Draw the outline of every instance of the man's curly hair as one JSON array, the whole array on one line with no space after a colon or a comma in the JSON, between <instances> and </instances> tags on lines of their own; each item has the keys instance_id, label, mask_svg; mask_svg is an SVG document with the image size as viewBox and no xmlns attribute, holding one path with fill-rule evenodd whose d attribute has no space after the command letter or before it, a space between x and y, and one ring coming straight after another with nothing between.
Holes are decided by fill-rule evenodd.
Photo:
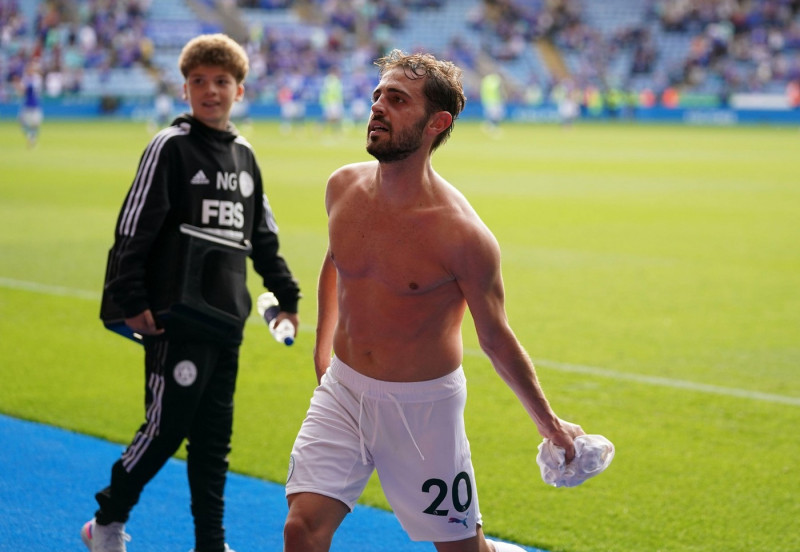
<instances>
[{"instance_id":1,"label":"man's curly hair","mask_svg":"<svg viewBox=\"0 0 800 552\"><path fill-rule=\"evenodd\" d=\"M425 78L423 91L427 99L428 114L438 111L447 111L452 115L453 119L449 127L437 137L432 146L432 152L448 139L452 131L456 119L465 107L466 99L461 81L462 75L461 69L452 62L438 59L431 54L423 53L406 54L400 50L396 49L374 62L380 69L381 75L392 69L401 68L409 79Z\"/></svg>"}]
</instances>

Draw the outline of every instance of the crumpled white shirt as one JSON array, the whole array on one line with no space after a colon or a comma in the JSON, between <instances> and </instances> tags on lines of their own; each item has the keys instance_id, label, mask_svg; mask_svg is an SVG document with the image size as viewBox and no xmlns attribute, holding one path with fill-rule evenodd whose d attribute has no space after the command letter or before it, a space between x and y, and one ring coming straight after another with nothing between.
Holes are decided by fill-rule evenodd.
<instances>
[{"instance_id":1,"label":"crumpled white shirt","mask_svg":"<svg viewBox=\"0 0 800 552\"><path fill-rule=\"evenodd\" d=\"M565 461L565 449L554 445L549 439L545 439L538 447L536 461L540 468L542 478L545 483L557 487L576 487L588 479L601 473L609 466L615 455L614 445L602 435L581 435L574 439L575 457L568 465Z\"/></svg>"}]
</instances>

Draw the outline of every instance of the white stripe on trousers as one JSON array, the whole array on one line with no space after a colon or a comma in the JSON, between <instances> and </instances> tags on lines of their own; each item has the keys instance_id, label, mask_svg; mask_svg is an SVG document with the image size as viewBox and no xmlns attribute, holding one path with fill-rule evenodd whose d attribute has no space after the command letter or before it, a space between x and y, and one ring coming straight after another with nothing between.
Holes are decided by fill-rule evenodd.
<instances>
[{"instance_id":1,"label":"white stripe on trousers","mask_svg":"<svg viewBox=\"0 0 800 552\"><path fill-rule=\"evenodd\" d=\"M168 347L167 342L161 342L156 345L157 369L151 373L148 382L148 388L152 395L152 400L146 411L146 426L138 432L131 444L122 455L122 463L126 471L130 472L135 466L147 450L153 439L159 434L163 401L163 395L165 386L164 369Z\"/></svg>"}]
</instances>

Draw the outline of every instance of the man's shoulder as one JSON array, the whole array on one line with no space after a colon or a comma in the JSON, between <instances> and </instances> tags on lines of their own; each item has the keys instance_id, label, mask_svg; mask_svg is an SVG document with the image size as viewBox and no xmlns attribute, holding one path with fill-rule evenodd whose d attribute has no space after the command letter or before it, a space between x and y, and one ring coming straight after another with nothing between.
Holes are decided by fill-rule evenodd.
<instances>
[{"instance_id":1,"label":"man's shoulder","mask_svg":"<svg viewBox=\"0 0 800 552\"><path fill-rule=\"evenodd\" d=\"M462 236L466 245L470 243L478 244L488 239L490 243L495 241L493 234L480 215L462 192L442 178L440 182L441 216L440 220L452 235L454 241L457 235Z\"/></svg>"},{"instance_id":2,"label":"man's shoulder","mask_svg":"<svg viewBox=\"0 0 800 552\"><path fill-rule=\"evenodd\" d=\"M377 161L367 161L365 162L354 163L342 166L333 172L328 181L328 188L336 188L345 185L350 189L355 189L359 183L365 182L375 177L377 166Z\"/></svg>"},{"instance_id":3,"label":"man's shoulder","mask_svg":"<svg viewBox=\"0 0 800 552\"><path fill-rule=\"evenodd\" d=\"M365 161L363 162L351 163L340 167L331 174L331 179L343 177L352 177L373 174L374 176L378 163L377 161Z\"/></svg>"}]
</instances>

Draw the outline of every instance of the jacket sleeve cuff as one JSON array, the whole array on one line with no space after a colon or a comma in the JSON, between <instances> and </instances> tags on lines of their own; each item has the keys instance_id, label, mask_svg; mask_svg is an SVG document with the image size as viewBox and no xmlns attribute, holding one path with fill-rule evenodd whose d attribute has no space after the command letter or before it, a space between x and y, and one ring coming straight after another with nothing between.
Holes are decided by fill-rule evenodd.
<instances>
[{"instance_id":1,"label":"jacket sleeve cuff","mask_svg":"<svg viewBox=\"0 0 800 552\"><path fill-rule=\"evenodd\" d=\"M301 294L293 291L288 293L277 293L275 294L280 306L280 310L288 313L295 314L298 312L298 305Z\"/></svg>"},{"instance_id":2,"label":"jacket sleeve cuff","mask_svg":"<svg viewBox=\"0 0 800 552\"><path fill-rule=\"evenodd\" d=\"M149 304L145 301L136 301L132 302L129 302L124 305L123 310L124 316L127 318L131 318L138 315L143 312L149 308Z\"/></svg>"}]
</instances>

